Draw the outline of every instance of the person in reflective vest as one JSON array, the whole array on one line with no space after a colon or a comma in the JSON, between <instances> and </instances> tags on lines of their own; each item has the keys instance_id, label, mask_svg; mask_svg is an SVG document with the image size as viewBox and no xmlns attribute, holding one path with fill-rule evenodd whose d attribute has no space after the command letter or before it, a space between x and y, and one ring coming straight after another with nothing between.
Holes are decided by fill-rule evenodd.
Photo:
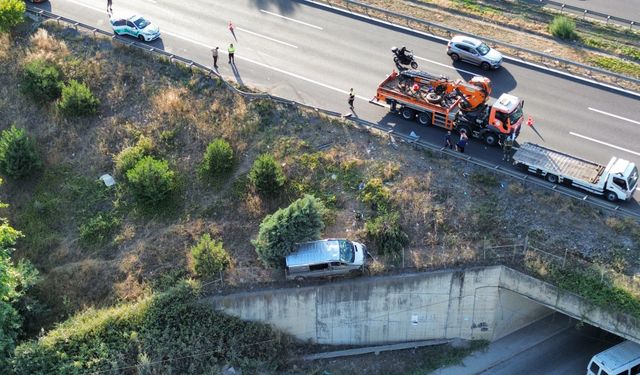
<instances>
[{"instance_id":1,"label":"person in reflective vest","mask_svg":"<svg viewBox=\"0 0 640 375\"><path fill-rule=\"evenodd\" d=\"M230 44L228 48L229 65L230 64L235 64L234 55L236 49L233 44Z\"/></svg>"}]
</instances>

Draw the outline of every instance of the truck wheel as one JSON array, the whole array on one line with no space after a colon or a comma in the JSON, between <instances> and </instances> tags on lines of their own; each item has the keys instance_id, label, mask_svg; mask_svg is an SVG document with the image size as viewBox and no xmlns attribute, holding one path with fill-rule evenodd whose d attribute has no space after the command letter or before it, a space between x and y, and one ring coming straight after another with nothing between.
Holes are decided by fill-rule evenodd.
<instances>
[{"instance_id":1,"label":"truck wheel","mask_svg":"<svg viewBox=\"0 0 640 375\"><path fill-rule=\"evenodd\" d=\"M431 113L427 112L423 112L418 115L418 122L422 125L428 126L431 125L432 121L432 118Z\"/></svg>"},{"instance_id":2,"label":"truck wheel","mask_svg":"<svg viewBox=\"0 0 640 375\"><path fill-rule=\"evenodd\" d=\"M618 198L617 194L611 191L607 191L605 195L606 195L606 199L611 202L614 202L618 200Z\"/></svg>"},{"instance_id":3,"label":"truck wheel","mask_svg":"<svg viewBox=\"0 0 640 375\"><path fill-rule=\"evenodd\" d=\"M498 138L495 134L491 133L490 133L485 136L485 143L489 146L493 146L497 144L498 142Z\"/></svg>"},{"instance_id":4,"label":"truck wheel","mask_svg":"<svg viewBox=\"0 0 640 375\"><path fill-rule=\"evenodd\" d=\"M558 177L556 175L548 173L546 177L547 181L551 183L556 184L558 183Z\"/></svg>"},{"instance_id":5,"label":"truck wheel","mask_svg":"<svg viewBox=\"0 0 640 375\"><path fill-rule=\"evenodd\" d=\"M413 109L406 107L402 109L401 112L402 117L406 120L413 120L415 116L415 112Z\"/></svg>"}]
</instances>

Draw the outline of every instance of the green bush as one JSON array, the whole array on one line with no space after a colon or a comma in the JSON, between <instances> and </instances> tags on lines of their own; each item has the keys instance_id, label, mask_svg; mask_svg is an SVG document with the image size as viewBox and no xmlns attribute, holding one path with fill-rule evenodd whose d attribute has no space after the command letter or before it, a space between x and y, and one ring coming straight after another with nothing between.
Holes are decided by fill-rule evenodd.
<instances>
[{"instance_id":1,"label":"green bush","mask_svg":"<svg viewBox=\"0 0 640 375\"><path fill-rule=\"evenodd\" d=\"M8 31L12 28L21 23L23 20L26 9L26 5L24 1L20 0L0 0L0 32L4 32Z\"/></svg>"},{"instance_id":2,"label":"green bush","mask_svg":"<svg viewBox=\"0 0 640 375\"><path fill-rule=\"evenodd\" d=\"M365 203L369 204L373 210L380 212L386 212L390 207L390 193L388 189L384 186L382 180L378 178L374 178L369 180L361 191L360 194L360 199Z\"/></svg>"},{"instance_id":3,"label":"green bush","mask_svg":"<svg viewBox=\"0 0 640 375\"><path fill-rule=\"evenodd\" d=\"M225 139L216 139L209 143L205 152L201 167L201 171L204 175L212 177L221 175L229 171L233 168L234 160L234 154L231 146Z\"/></svg>"},{"instance_id":4,"label":"green bush","mask_svg":"<svg viewBox=\"0 0 640 375\"><path fill-rule=\"evenodd\" d=\"M567 17L563 16L556 16L553 20L549 26L549 30L552 35L561 39L568 40L572 40L577 38L575 22L571 19Z\"/></svg>"},{"instance_id":5,"label":"green bush","mask_svg":"<svg viewBox=\"0 0 640 375\"><path fill-rule=\"evenodd\" d=\"M58 325L41 338L23 343L15 351L13 370L16 375L38 374L141 373L142 367L150 374L219 374L221 364L228 363L245 368L245 372L253 373L258 369L279 370L284 366L289 355L290 338L274 331L269 325L245 321L215 311L209 306L198 302L200 296L194 283L180 282L177 286L163 293L156 293L139 301L101 310L90 309ZM131 365L141 365L137 369Z\"/></svg>"},{"instance_id":6,"label":"green bush","mask_svg":"<svg viewBox=\"0 0 640 375\"><path fill-rule=\"evenodd\" d=\"M274 214L266 216L260 225L258 237L252 242L259 257L265 265L278 267L283 265L283 258L292 252L296 243L319 239L321 231L324 227L322 216L325 210L323 203L318 199L307 194L303 198L297 200L287 207L277 210Z\"/></svg>"},{"instance_id":7,"label":"green bush","mask_svg":"<svg viewBox=\"0 0 640 375\"><path fill-rule=\"evenodd\" d=\"M190 249L192 260L193 271L201 277L209 278L217 276L220 272L224 271L231 262L231 258L223 246L222 242L212 240L209 234L204 234L197 244Z\"/></svg>"},{"instance_id":8,"label":"green bush","mask_svg":"<svg viewBox=\"0 0 640 375\"><path fill-rule=\"evenodd\" d=\"M123 149L115 158L115 166L116 172L120 175L124 175L138 163L143 157L151 155L153 148L153 142L148 138L143 136L137 141L136 145Z\"/></svg>"},{"instance_id":9,"label":"green bush","mask_svg":"<svg viewBox=\"0 0 640 375\"><path fill-rule=\"evenodd\" d=\"M281 166L275 160L272 155L267 154L263 154L255 160L249 174L249 179L259 192L264 194L271 195L277 193L283 187L285 180L285 176Z\"/></svg>"},{"instance_id":10,"label":"green bush","mask_svg":"<svg viewBox=\"0 0 640 375\"><path fill-rule=\"evenodd\" d=\"M81 241L88 244L102 244L111 236L120 225L121 221L111 213L101 212L87 221L80 226L79 231Z\"/></svg>"},{"instance_id":11,"label":"green bush","mask_svg":"<svg viewBox=\"0 0 640 375\"><path fill-rule=\"evenodd\" d=\"M53 65L42 59L35 59L27 64L23 70L21 90L23 94L39 102L48 102L57 99L61 93L62 84L60 72L55 65Z\"/></svg>"},{"instance_id":12,"label":"green bush","mask_svg":"<svg viewBox=\"0 0 640 375\"><path fill-rule=\"evenodd\" d=\"M63 85L61 97L57 105L62 114L68 117L90 115L96 113L99 106L100 102L86 85L75 80L71 80L68 84Z\"/></svg>"},{"instance_id":13,"label":"green bush","mask_svg":"<svg viewBox=\"0 0 640 375\"><path fill-rule=\"evenodd\" d=\"M152 157L148 156L143 158L131 169L126 174L133 193L141 203L149 205L154 205L168 198L170 194L174 191L177 185L175 172L170 169L166 160L157 160Z\"/></svg>"},{"instance_id":14,"label":"green bush","mask_svg":"<svg viewBox=\"0 0 640 375\"><path fill-rule=\"evenodd\" d=\"M379 254L396 257L409 242L408 236L403 230L399 222L399 215L396 211L391 213L386 213L371 220L366 222L365 226L365 230L370 241Z\"/></svg>"},{"instance_id":15,"label":"green bush","mask_svg":"<svg viewBox=\"0 0 640 375\"><path fill-rule=\"evenodd\" d=\"M0 171L7 176L14 178L18 178L25 177L40 166L40 160L37 154L35 143L26 133L24 129L19 129L12 125L11 128L3 131L0 137Z\"/></svg>"}]
</instances>

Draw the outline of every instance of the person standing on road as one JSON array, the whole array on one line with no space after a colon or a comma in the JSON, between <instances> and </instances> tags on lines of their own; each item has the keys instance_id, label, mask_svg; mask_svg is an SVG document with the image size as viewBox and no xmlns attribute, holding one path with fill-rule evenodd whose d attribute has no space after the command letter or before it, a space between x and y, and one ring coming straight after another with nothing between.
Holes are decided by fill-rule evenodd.
<instances>
[{"instance_id":1,"label":"person standing on road","mask_svg":"<svg viewBox=\"0 0 640 375\"><path fill-rule=\"evenodd\" d=\"M109 15L112 15L112 0L107 0L107 11Z\"/></svg>"},{"instance_id":2,"label":"person standing on road","mask_svg":"<svg viewBox=\"0 0 640 375\"><path fill-rule=\"evenodd\" d=\"M352 87L349 92L348 103L351 110L355 109L354 108L354 103L355 95L354 90Z\"/></svg>"},{"instance_id":3,"label":"person standing on road","mask_svg":"<svg viewBox=\"0 0 640 375\"><path fill-rule=\"evenodd\" d=\"M234 55L236 49L232 43L231 43L228 48L229 64L235 64Z\"/></svg>"},{"instance_id":4,"label":"person standing on road","mask_svg":"<svg viewBox=\"0 0 640 375\"><path fill-rule=\"evenodd\" d=\"M506 160L508 163L511 159L511 153L514 141L513 139L513 135L511 135L504 139L502 147L503 149L503 160Z\"/></svg>"},{"instance_id":5,"label":"person standing on road","mask_svg":"<svg viewBox=\"0 0 640 375\"><path fill-rule=\"evenodd\" d=\"M460 138L459 140L456 144L456 148L458 152L464 153L465 148L468 141L468 137L465 130L463 128L460 133Z\"/></svg>"},{"instance_id":6,"label":"person standing on road","mask_svg":"<svg viewBox=\"0 0 640 375\"><path fill-rule=\"evenodd\" d=\"M451 131L447 131L447 133L445 137L445 143L444 147L449 149L453 149L453 143L452 138Z\"/></svg>"},{"instance_id":7,"label":"person standing on road","mask_svg":"<svg viewBox=\"0 0 640 375\"><path fill-rule=\"evenodd\" d=\"M214 64L213 64L215 69L217 70L218 69L217 62L219 54L219 47L216 46L215 48L210 51L212 51L212 55Z\"/></svg>"}]
</instances>

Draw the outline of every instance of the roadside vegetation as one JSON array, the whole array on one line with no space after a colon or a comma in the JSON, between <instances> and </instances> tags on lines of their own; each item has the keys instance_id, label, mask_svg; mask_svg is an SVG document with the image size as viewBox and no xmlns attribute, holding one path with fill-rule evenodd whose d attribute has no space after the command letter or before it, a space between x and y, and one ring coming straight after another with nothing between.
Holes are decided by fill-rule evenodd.
<instances>
[{"instance_id":1,"label":"roadside vegetation","mask_svg":"<svg viewBox=\"0 0 640 375\"><path fill-rule=\"evenodd\" d=\"M539 249L559 255L567 252L615 266L616 271L629 274L639 271L640 226L553 193L539 190L439 153L423 152L402 144L392 148L386 135L362 131L345 122L268 100L249 100L227 89L217 80L144 53L49 23L36 31L0 35L0 61L7 70L0 77L0 172L3 176L2 197L10 206L2 209L0 261L2 282L0 309L6 310L8 333L0 338L5 361L19 374L95 372L126 368L145 373L214 373L224 364L283 373L291 352L306 347L262 325L240 322L197 303L206 294L261 285L288 286L280 265L294 242L328 237L347 238L367 243L374 254L372 274L410 270L425 270L475 262L487 242L501 245L518 243L528 234ZM427 358L424 366L461 355L445 349L445 357ZM570 289L581 284L558 276L554 281ZM37 98L19 88L27 80L35 86ZM108 173L117 184L108 187L98 178ZM635 305L629 303L626 312L635 313ZM615 285L638 298L628 287Z\"/></svg>"}]
</instances>

